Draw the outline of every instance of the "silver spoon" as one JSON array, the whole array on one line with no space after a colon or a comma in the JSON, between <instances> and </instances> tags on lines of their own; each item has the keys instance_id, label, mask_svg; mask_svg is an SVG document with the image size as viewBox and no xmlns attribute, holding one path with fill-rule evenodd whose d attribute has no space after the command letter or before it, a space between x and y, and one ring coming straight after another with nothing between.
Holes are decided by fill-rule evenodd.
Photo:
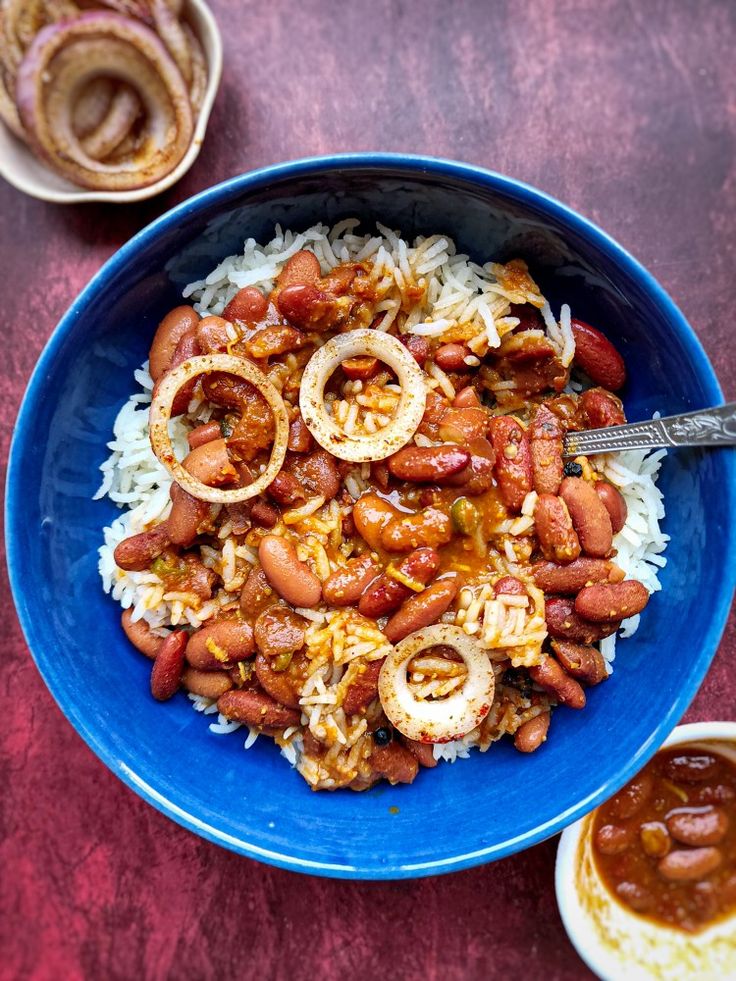
<instances>
[{"instance_id":1,"label":"silver spoon","mask_svg":"<svg viewBox=\"0 0 736 981\"><path fill-rule=\"evenodd\" d=\"M599 429L568 433L564 438L564 456L589 455L626 450L677 447L736 446L736 402L713 408L656 419Z\"/></svg>"}]
</instances>

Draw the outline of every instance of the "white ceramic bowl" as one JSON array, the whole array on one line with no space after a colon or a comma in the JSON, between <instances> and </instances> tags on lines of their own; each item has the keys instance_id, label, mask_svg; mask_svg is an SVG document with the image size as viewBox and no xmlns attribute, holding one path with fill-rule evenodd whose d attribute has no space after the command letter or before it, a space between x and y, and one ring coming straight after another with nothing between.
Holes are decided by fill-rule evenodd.
<instances>
[{"instance_id":1,"label":"white ceramic bowl","mask_svg":"<svg viewBox=\"0 0 736 981\"><path fill-rule=\"evenodd\" d=\"M736 977L736 914L693 935L655 923L637 915L615 899L599 879L593 862L591 833L595 811L564 830L559 843L556 866L556 896L561 916L569 937L582 959L604 981L653 981L681 981L685 978L696 978L700 981L713 981ZM736 761L736 722L707 722L677 726L663 745L663 749L685 744L712 749Z\"/></svg>"},{"instance_id":2,"label":"white ceramic bowl","mask_svg":"<svg viewBox=\"0 0 736 981\"><path fill-rule=\"evenodd\" d=\"M96 191L77 186L52 170L36 156L0 122L0 176L21 191L35 198L56 203L76 203L100 201L124 204L147 199L162 192L177 182L190 168L199 154L222 73L222 43L219 29L212 13L204 0L185 0L184 11L203 48L208 65L208 82L192 140L187 152L176 168L159 181L143 188L127 191Z\"/></svg>"}]
</instances>

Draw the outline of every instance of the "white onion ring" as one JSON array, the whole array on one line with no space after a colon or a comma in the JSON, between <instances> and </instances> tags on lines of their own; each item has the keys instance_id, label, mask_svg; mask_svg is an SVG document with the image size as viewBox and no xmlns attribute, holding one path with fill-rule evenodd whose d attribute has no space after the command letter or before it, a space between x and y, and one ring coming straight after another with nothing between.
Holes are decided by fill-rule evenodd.
<instances>
[{"instance_id":1,"label":"white onion ring","mask_svg":"<svg viewBox=\"0 0 736 981\"><path fill-rule=\"evenodd\" d=\"M464 736L478 725L490 711L495 691L495 679L488 654L460 628L446 624L436 624L417 631L403 639L387 657L381 669L378 686L380 700L384 712L393 726L407 738L426 743L442 743ZM434 700L416 700L406 680L407 667L412 658L421 651L438 645L449 646L461 656L469 672L462 687L445 698Z\"/></svg>"},{"instance_id":2,"label":"white onion ring","mask_svg":"<svg viewBox=\"0 0 736 981\"><path fill-rule=\"evenodd\" d=\"M182 159L192 139L193 117L188 91L179 71L158 36L142 23L107 12L96 11L44 28L36 37L26 53L18 72L16 96L20 116L36 151L58 171L77 184L98 189L127 190L144 187L166 176ZM137 153L114 164L100 162L86 154L74 131L73 110L77 95L91 80L101 74L114 76L130 85L138 93L147 115L146 137Z\"/></svg>"},{"instance_id":3,"label":"white onion ring","mask_svg":"<svg viewBox=\"0 0 736 981\"><path fill-rule=\"evenodd\" d=\"M281 395L258 368L247 360L226 354L210 354L190 358L163 376L157 384L151 403L149 432L151 445L157 458L180 486L195 498L212 503L228 504L241 502L257 495L270 485L281 468L286 454L289 426L288 416ZM253 385L267 401L274 415L275 437L268 466L253 482L245 487L225 490L206 485L189 474L175 456L168 430L174 398L183 385L200 375L215 371L235 375Z\"/></svg>"},{"instance_id":4,"label":"white onion ring","mask_svg":"<svg viewBox=\"0 0 736 981\"><path fill-rule=\"evenodd\" d=\"M406 348L394 337L383 332L369 329L357 329L333 337L317 350L305 367L300 386L300 407L303 420L317 442L337 458L354 462L362 462L385 459L405 445L412 437L421 422L426 405L426 392L422 372ZM366 355L380 360L389 365L397 375L401 389L401 396L394 419L376 434L345 434L327 414L324 402L324 392L327 381L342 361L352 357Z\"/></svg>"}]
</instances>

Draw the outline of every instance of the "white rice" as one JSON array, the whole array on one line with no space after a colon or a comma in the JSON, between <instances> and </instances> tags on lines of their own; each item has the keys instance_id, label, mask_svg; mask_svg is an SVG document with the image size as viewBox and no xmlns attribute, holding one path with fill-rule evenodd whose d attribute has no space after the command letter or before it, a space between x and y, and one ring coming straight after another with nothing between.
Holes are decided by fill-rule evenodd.
<instances>
[{"instance_id":1,"label":"white rice","mask_svg":"<svg viewBox=\"0 0 736 981\"><path fill-rule=\"evenodd\" d=\"M408 317L404 329L421 336L437 338L458 325L475 324L478 332L468 343L474 355L499 345L501 336L519 322L503 313L509 309L506 291L499 286L492 262L481 266L459 252L447 236L418 237L411 246L392 230L377 224L379 235L357 235L358 219L345 219L332 228L319 224L298 233L276 226L274 237L265 247L248 238L241 254L227 257L204 279L189 283L181 292L201 315L220 314L238 290L251 284L269 293L284 263L301 248L309 248L319 259L323 275L344 261L372 260L386 296L376 307L386 313L380 329L388 329L401 308L391 290L412 280L426 287L425 299ZM152 453L148 435L148 412L153 384L146 363L133 374L139 388L120 410L114 424L109 458L101 465L102 481L94 499L109 498L123 511L104 531L104 543L99 551L99 570L105 591L125 609L133 608L133 619L144 619L163 636L171 623L198 627L231 598L226 594L195 609L175 598L165 598L162 583L152 572L126 572L117 568L112 554L118 542L163 520L169 514L171 478ZM653 593L662 588L657 574L666 564L664 553L669 538L659 527L665 513L663 498L655 483L666 451L630 451L591 459L591 464L620 490L628 507L627 523L614 540L618 563L630 578L638 579ZM574 354L570 307L563 305L557 322L547 301L541 308L546 334L563 364L570 365ZM478 739L472 733L460 740L433 747L435 759L453 760L466 757ZM187 427L180 417L170 423L171 440L180 459L187 453ZM293 766L298 762L300 739L296 733L281 745L281 752ZM455 393L448 375L432 365L433 384L451 398ZM194 710L209 716L218 712L214 701L189 694ZM345 486L355 500L365 488L363 477L357 471L346 477ZM213 734L231 734L241 726L220 716L208 727ZM191 403L189 409L198 423L207 421L211 410L206 403ZM616 635L601 641L601 650L609 666L615 657ZM632 636L639 623L638 615L622 623L620 637ZM236 555L252 563L256 558L246 547L239 547ZM246 750L257 740L257 731L251 730L244 743ZM223 555L228 569L234 570L234 555ZM324 615L299 610L306 618L319 620ZM510 562L515 559L511 542L507 542ZM209 565L221 558L214 549ZM510 387L511 383L500 382L496 388ZM531 520L524 513L518 521Z\"/></svg>"}]
</instances>

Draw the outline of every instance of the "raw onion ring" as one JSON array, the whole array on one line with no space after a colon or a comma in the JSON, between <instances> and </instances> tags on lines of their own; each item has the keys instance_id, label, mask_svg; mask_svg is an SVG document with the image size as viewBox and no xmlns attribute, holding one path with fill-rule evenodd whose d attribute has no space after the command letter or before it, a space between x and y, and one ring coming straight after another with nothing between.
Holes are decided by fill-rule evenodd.
<instances>
[{"instance_id":1,"label":"raw onion ring","mask_svg":"<svg viewBox=\"0 0 736 981\"><path fill-rule=\"evenodd\" d=\"M187 88L179 71L158 36L143 24L112 13L97 11L83 14L73 20L51 25L40 31L26 53L18 73L16 93L20 117L36 149L55 169L78 184L98 189L125 190L138 188L154 183L170 173L185 155L193 136L193 115ZM100 75L109 75L128 83L139 95L147 114L146 138L136 154L115 164L100 162L87 155L74 132L73 108L78 94L88 82Z\"/></svg>"},{"instance_id":2,"label":"raw onion ring","mask_svg":"<svg viewBox=\"0 0 736 981\"><path fill-rule=\"evenodd\" d=\"M280 394L259 369L248 360L225 354L210 354L190 358L163 376L157 384L151 403L149 432L151 445L157 458L180 486L195 498L213 503L238 503L255 496L268 487L280 470L286 455L289 426L288 416ZM213 371L222 372L240 377L254 386L267 401L273 413L275 426L275 437L268 466L253 482L245 487L225 490L206 485L189 474L175 457L168 428L174 398L184 384L194 378Z\"/></svg>"},{"instance_id":3,"label":"raw onion ring","mask_svg":"<svg viewBox=\"0 0 736 981\"><path fill-rule=\"evenodd\" d=\"M407 350L396 338L383 332L369 329L357 329L333 337L317 350L305 367L300 386L300 407L303 420L317 442L336 457L353 462L361 462L385 459L406 444L413 436L422 420L426 404L426 391L421 370ZM345 434L328 415L324 403L324 389L329 378L342 361L348 358L365 355L376 358L389 365L397 375L401 389L401 395L394 419L375 434Z\"/></svg>"},{"instance_id":4,"label":"raw onion ring","mask_svg":"<svg viewBox=\"0 0 736 981\"><path fill-rule=\"evenodd\" d=\"M192 74L191 51L181 22L171 6L170 0L149 0L149 6L157 33L166 46L188 86L192 83Z\"/></svg>"},{"instance_id":5,"label":"raw onion ring","mask_svg":"<svg viewBox=\"0 0 736 981\"><path fill-rule=\"evenodd\" d=\"M495 691L495 679L488 653L460 628L446 624L436 624L417 631L400 641L387 657L381 669L378 686L382 708L392 725L407 738L427 743L442 743L464 736L478 725L490 711ZM460 655L468 670L463 686L441 700L419 700L414 697L406 678L407 667L412 658L421 651L439 645L450 647Z\"/></svg>"},{"instance_id":6,"label":"raw onion ring","mask_svg":"<svg viewBox=\"0 0 736 981\"><path fill-rule=\"evenodd\" d=\"M75 134L81 139L87 136L102 124L110 108L113 97L120 86L114 79L101 76L91 81L80 93L74 105L73 112L73 126Z\"/></svg>"},{"instance_id":7,"label":"raw onion ring","mask_svg":"<svg viewBox=\"0 0 736 981\"><path fill-rule=\"evenodd\" d=\"M140 115L142 107L140 100L134 90L124 84L115 91L110 102L108 111L101 123L79 141L84 151L90 157L96 160L103 160L116 150L126 138Z\"/></svg>"}]
</instances>

